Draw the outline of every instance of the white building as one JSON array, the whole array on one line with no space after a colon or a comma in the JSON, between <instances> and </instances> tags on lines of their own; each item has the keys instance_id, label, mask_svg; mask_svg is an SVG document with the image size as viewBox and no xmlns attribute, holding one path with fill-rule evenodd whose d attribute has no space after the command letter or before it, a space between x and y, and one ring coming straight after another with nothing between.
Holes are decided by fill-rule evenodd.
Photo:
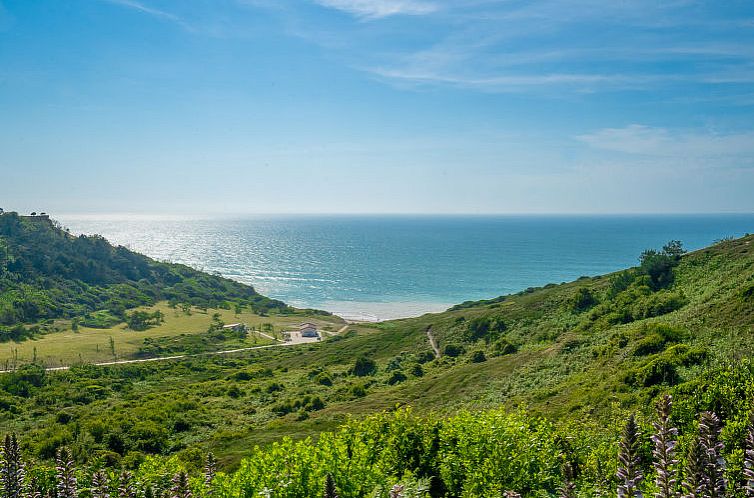
<instances>
[{"instance_id":1,"label":"white building","mask_svg":"<svg viewBox=\"0 0 754 498\"><path fill-rule=\"evenodd\" d=\"M301 337L311 337L318 338L319 334L317 328L317 327L314 323L306 322L299 325L299 330Z\"/></svg>"}]
</instances>

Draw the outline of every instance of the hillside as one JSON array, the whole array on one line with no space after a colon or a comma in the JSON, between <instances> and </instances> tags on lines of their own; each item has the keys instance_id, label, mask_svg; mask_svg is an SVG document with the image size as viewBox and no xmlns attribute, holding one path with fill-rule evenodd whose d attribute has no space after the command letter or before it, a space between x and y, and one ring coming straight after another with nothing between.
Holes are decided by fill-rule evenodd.
<instances>
[{"instance_id":1,"label":"hillside","mask_svg":"<svg viewBox=\"0 0 754 498\"><path fill-rule=\"evenodd\" d=\"M312 457L309 443L268 447L288 436L298 439L337 430L350 419L410 405L415 415L351 423L337 438L364 438L378 427L384 427L384 451L417 452L416 458L431 458L410 438L432 438L426 427L455 434L474 420L484 420L488 431L509 430L527 423L527 438L547 433L547 442L573 454L591 480L611 487L614 471L598 462L614 458L616 427L633 410L646 421L659 394L672 393L676 400L674 420L685 434L694 432L696 413L712 409L723 417L730 472L740 472L743 429L754 398L754 264L753 235L684 255L674 243L662 250L643 253L640 266L613 274L546 286L487 301L460 305L446 312L375 324L352 324L348 329L317 344L244 352L224 357L200 357L147 364L110 367L76 366L65 372L48 372L32 364L0 377L0 419L4 428L20 432L23 445L34 458L50 459L58 447L69 446L77 460L136 469L150 455L194 469L204 451L216 452L224 468L235 468L254 448L255 462L269 461L282 452L301 462ZM409 463L378 475L398 478L405 470L429 477L451 472L441 462ZM548 477L538 476L545 489L554 490L559 466L549 462ZM256 471L256 489L271 478ZM538 466L549 450L543 449L535 458ZM430 335L440 351L439 358L430 345ZM50 334L45 339L53 340L66 334ZM481 432L474 437L499 437ZM390 454L379 453L379 458L391 460Z\"/></svg>"},{"instance_id":2,"label":"hillside","mask_svg":"<svg viewBox=\"0 0 754 498\"><path fill-rule=\"evenodd\" d=\"M284 303L261 296L251 287L231 280L201 272L183 265L159 262L121 247L115 247L99 236L73 236L56 223L43 216L27 217L9 212L0 214L0 341L15 340L60 329L52 320L60 318L73 319L82 324L95 327L109 327L127 319L125 310L144 305L152 305L163 300L175 305L185 304L206 308L228 307L232 304L247 307L257 313L290 310Z\"/></svg>"},{"instance_id":3,"label":"hillside","mask_svg":"<svg viewBox=\"0 0 754 498\"><path fill-rule=\"evenodd\" d=\"M5 418L9 424L30 428L40 456L49 456L56 445L75 439L67 426L51 427L43 422L63 412L81 428L102 423L98 414L107 411L122 438L132 443L112 444L105 436L80 441L83 449L99 448L126 456L130 453L171 453L199 443L234 461L255 443L264 443L286 435L302 436L337 427L348 414L366 414L407 403L422 411L453 413L459 408L524 407L557 420L608 420L621 410L645 407L658 393L671 389L687 392L705 381L705 372L752 353L752 325L754 318L754 256L751 236L685 255L669 257L674 262L657 273L662 282L637 269L540 288L478 304L467 304L444 313L377 324L352 325L347 332L318 344L283 350L249 352L230 359L199 358L183 362L111 368L78 367L67 373L47 373L27 367L33 379L20 397L8 380ZM116 422L120 418L130 419L136 415L158 435L132 437L138 425ZM161 401L166 394L191 408L166 411ZM428 339L428 331L438 343L442 356L436 359ZM45 408L30 415L23 407L40 401ZM130 378L141 378L139 390L129 389ZM141 437L156 438L160 443L137 442ZM176 417L192 421L178 424Z\"/></svg>"}]
</instances>

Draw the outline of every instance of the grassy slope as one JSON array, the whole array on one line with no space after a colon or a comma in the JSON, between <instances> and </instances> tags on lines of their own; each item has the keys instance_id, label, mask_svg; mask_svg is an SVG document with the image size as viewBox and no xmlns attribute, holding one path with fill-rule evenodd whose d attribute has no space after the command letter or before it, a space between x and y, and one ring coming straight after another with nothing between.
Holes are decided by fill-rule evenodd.
<instances>
[{"instance_id":1,"label":"grassy slope","mask_svg":"<svg viewBox=\"0 0 754 498\"><path fill-rule=\"evenodd\" d=\"M293 311L289 314L262 316L246 308L239 313L229 309L193 309L189 315L162 302L157 305L137 308L150 312L158 310L165 314L164 322L144 331L132 331L123 323L107 328L88 328L81 325L75 333L70 327L70 321L60 320L56 323L61 330L18 343L12 342L0 344L0 366L18 364L31 363L36 353L37 362L47 367L54 367L83 362L104 362L134 358L147 338L169 345L187 341L187 336L206 334L214 314L218 313L225 324L241 322L258 331L266 325L274 329L266 335L273 333L279 336L280 332L294 329L302 320L316 323L324 330L335 332L345 323L336 316L312 314L302 311ZM248 347L272 343L273 341L257 332L252 332L246 339L214 344L211 350ZM116 355L112 354L109 338L113 339ZM177 353L185 352L178 349Z\"/></svg>"},{"instance_id":2,"label":"grassy slope","mask_svg":"<svg viewBox=\"0 0 754 498\"><path fill-rule=\"evenodd\" d=\"M588 288L604 303L613 303L606 294L610 279L598 277L540 289L488 303L412 319L351 326L351 333L313 345L248 353L232 358L197 359L160 365L78 369L71 372L50 374L44 383L27 397L5 397L0 404L15 403L16 410L0 412L2 426L26 431L26 442L43 458L58 444L71 444L87 454L104 455L116 450L134 460L141 453L189 453L212 447L228 464L236 461L255 444L263 444L287 435L300 437L335 428L350 414L360 415L409 403L418 410L451 413L463 408L527 405L530 409L566 423L577 420L607 420L627 409L643 409L656 394L695 382L704 370L733 358L753 355L754 301L746 294L754 285L754 236L722 243L686 256L675 270L676 280L672 292L683 293L687 304L676 311L626 324L609 325L592 311L574 312L571 303L579 288ZM476 317L501 317L508 327L503 336L518 347L518 352L497 357L484 341L463 343L467 351L463 356L428 361L432 356L425 330L430 326L442 349L449 343L460 343L470 321ZM652 324L667 323L684 335L649 352L638 353L643 343L652 338ZM316 395L324 401L324 408L281 415L275 409L282 403L299 400ZM348 373L356 358L363 354L377 360L377 375L360 378ZM657 365L665 365L673 375L649 381L635 380ZM128 444L120 450L106 434L118 426ZM474 350L486 351L487 361L476 363L470 361ZM96 393L83 399L77 392L89 385L97 386ZM404 372L406 379L393 384L389 381L396 371ZM332 379L332 386L319 383L317 375L324 373ZM69 423L54 425L61 412ZM153 438L138 436L150 431L160 433ZM420 364L423 376L414 372Z\"/></svg>"}]
</instances>

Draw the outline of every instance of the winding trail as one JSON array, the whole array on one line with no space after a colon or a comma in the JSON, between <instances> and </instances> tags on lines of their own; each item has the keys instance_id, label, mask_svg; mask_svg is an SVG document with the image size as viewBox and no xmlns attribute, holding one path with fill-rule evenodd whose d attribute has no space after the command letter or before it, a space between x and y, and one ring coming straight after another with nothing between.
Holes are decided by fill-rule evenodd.
<instances>
[{"instance_id":1,"label":"winding trail","mask_svg":"<svg viewBox=\"0 0 754 498\"><path fill-rule=\"evenodd\" d=\"M427 337L429 341L429 343L431 347L432 348L436 358L440 358L441 357L441 353L436 341L433 335L432 334L432 327L431 325L427 327L426 332Z\"/></svg>"}]
</instances>

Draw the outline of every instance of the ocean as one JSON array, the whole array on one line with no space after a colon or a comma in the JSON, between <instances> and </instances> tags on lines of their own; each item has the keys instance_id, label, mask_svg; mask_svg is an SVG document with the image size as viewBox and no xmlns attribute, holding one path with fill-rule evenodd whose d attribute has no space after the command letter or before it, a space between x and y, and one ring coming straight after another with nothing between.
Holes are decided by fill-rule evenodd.
<instances>
[{"instance_id":1,"label":"ocean","mask_svg":"<svg viewBox=\"0 0 754 498\"><path fill-rule=\"evenodd\" d=\"M235 218L194 219L174 217L65 215L57 219L75 234L101 234L111 241L160 260L183 263L255 286L259 292L295 306L325 309L350 319L379 320L412 316L439 311L463 301L490 298L532 287L615 271L636 264L642 249L659 248L668 240L681 240L690 251L724 238L741 236L754 230L754 214L723 215L503 216L254 216Z\"/></svg>"}]
</instances>

